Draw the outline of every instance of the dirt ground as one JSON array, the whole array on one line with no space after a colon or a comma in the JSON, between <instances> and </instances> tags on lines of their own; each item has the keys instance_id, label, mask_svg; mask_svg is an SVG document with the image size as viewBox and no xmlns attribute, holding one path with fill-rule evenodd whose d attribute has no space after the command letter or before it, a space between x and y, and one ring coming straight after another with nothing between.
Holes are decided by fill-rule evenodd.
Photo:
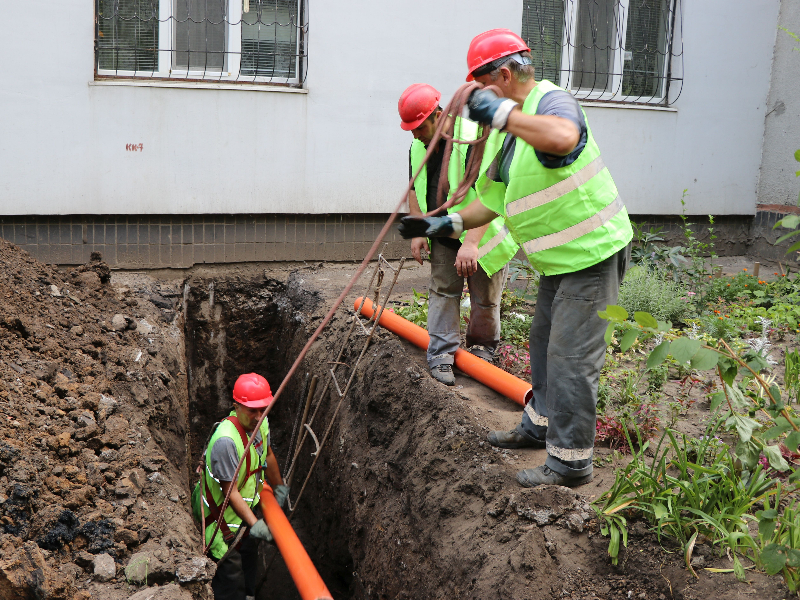
<instances>
[{"instance_id":1,"label":"dirt ground","mask_svg":"<svg viewBox=\"0 0 800 600\"><path fill-rule=\"evenodd\" d=\"M232 357L264 351L245 344L247 323L235 311L274 312L271 331L273 346L284 354L265 365L274 390L297 351L355 269L355 265L282 264L195 268L190 272L112 273L99 261L71 270L39 264L14 246L0 242L0 457L0 598L81 599L209 598L214 565L200 556L199 536L189 513L188 497L197 445L196 395L215 394L194 369L211 337L193 319L187 327L187 306L220 305L210 320L229 336L214 347ZM629 599L786 598L790 595L779 578L748 571L749 583L738 583L732 574L714 574L700 569L694 580L674 547L659 542L643 523L632 523L628 548L622 552L619 566L612 567L590 503L609 487L620 464L605 447L596 452L611 459L595 469L595 481L574 491L559 486L525 490L515 481L516 470L542 464L544 450L500 451L484 442L489 430L513 428L522 408L460 373L453 389L437 383L428 374L423 351L380 329L362 362L301 503L291 519L336 599L499 598ZM283 469L293 423L305 397L302 375L269 417L276 450ZM304 362L301 372L325 377L353 317L341 311ZM427 286L428 269L411 263L403 271L394 295L400 300ZM287 578L267 573L268 588L259 598L298 598ZM338 399L333 390L319 399L318 433L328 424ZM292 490L295 498L311 461L311 443L304 446ZM731 563L700 544L695 551L708 565L728 569ZM341 362L352 366L365 338L354 334ZM347 302L364 293L369 271ZM702 412L697 404L686 420L695 424ZM207 414L217 419L223 404ZM277 558L273 570L285 569Z\"/></svg>"}]
</instances>

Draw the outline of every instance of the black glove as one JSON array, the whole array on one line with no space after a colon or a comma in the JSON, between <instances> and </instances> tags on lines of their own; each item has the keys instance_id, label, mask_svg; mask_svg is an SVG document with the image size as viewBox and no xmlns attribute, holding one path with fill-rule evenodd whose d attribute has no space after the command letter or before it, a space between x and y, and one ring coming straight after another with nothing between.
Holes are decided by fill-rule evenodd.
<instances>
[{"instance_id":1,"label":"black glove","mask_svg":"<svg viewBox=\"0 0 800 600\"><path fill-rule=\"evenodd\" d=\"M406 239L421 237L449 237L458 238L463 231L463 221L460 215L456 214L440 217L414 217L408 216L402 218L398 229L401 236Z\"/></svg>"},{"instance_id":2,"label":"black glove","mask_svg":"<svg viewBox=\"0 0 800 600\"><path fill-rule=\"evenodd\" d=\"M504 129L507 123L508 117L513 108L519 105L512 100L498 97L493 91L486 89L479 89L472 92L468 100L469 118L471 120L500 130Z\"/></svg>"}]
</instances>

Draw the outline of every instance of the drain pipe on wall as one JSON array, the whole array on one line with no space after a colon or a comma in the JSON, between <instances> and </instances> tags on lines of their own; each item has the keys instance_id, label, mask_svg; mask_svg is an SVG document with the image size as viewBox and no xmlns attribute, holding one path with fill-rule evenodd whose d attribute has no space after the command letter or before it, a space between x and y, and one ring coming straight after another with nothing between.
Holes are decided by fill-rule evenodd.
<instances>
[{"instance_id":1,"label":"drain pipe on wall","mask_svg":"<svg viewBox=\"0 0 800 600\"><path fill-rule=\"evenodd\" d=\"M290 524L282 509L274 498L272 487L265 483L260 494L260 504L264 519L267 524L300 595L303 600L333 600L330 593Z\"/></svg>"},{"instance_id":2,"label":"drain pipe on wall","mask_svg":"<svg viewBox=\"0 0 800 600\"><path fill-rule=\"evenodd\" d=\"M463 372L492 389L523 406L532 398L532 391L530 383L522 380L478 357L462 349L458 349L455 354L455 366ZM386 310L381 313L379 324L423 349L427 349L429 344L429 335L426 330L392 312ZM375 310L370 299L366 299L361 310L362 314L370 319L373 315ZM357 311L362 298L358 298L355 302L355 310ZM377 311L382 307L378 306Z\"/></svg>"}]
</instances>

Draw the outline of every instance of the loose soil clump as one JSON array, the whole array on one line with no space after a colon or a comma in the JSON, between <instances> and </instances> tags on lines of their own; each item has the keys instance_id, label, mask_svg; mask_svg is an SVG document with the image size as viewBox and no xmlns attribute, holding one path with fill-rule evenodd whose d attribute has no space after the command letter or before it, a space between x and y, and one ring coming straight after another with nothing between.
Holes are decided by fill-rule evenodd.
<instances>
[{"instance_id":1,"label":"loose soil clump","mask_svg":"<svg viewBox=\"0 0 800 600\"><path fill-rule=\"evenodd\" d=\"M41 264L15 246L0 241L0 440L0 598L84 599L88 598L123 599L134 593L123 571L133 553L150 558L162 554L168 558L159 568L150 568L149 580L174 581L180 565L198 559L204 563L200 573L184 584L186 595L209 598L206 583L214 568L196 554L199 540L187 508L187 466L185 458L187 404L180 314L175 303L150 289L150 294L111 287L109 267L96 255L90 263L68 271Z\"/></svg>"}]
</instances>

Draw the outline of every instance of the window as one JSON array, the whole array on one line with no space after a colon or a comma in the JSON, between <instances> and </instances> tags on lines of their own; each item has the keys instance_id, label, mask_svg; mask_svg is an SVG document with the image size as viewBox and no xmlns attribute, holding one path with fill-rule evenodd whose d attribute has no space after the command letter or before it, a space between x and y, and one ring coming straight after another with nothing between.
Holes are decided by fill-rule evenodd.
<instances>
[{"instance_id":1,"label":"window","mask_svg":"<svg viewBox=\"0 0 800 600\"><path fill-rule=\"evenodd\" d=\"M301 85L306 71L306 48L308 27L303 0L96 0L97 11L95 49L97 77L135 77Z\"/></svg>"},{"instance_id":2,"label":"window","mask_svg":"<svg viewBox=\"0 0 800 600\"><path fill-rule=\"evenodd\" d=\"M531 48L538 79L548 79L570 91L579 99L668 105L676 100L682 88L682 44L680 38L680 0L523 0L522 37Z\"/></svg>"}]
</instances>

